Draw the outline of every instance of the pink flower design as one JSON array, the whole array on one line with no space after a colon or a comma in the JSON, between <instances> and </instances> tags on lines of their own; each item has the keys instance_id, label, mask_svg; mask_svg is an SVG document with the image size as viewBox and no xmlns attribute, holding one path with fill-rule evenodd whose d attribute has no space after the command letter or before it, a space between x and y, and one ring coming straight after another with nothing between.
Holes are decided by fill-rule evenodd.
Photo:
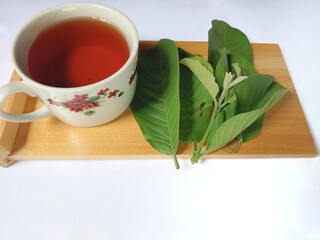
<instances>
[{"instance_id":1,"label":"pink flower design","mask_svg":"<svg viewBox=\"0 0 320 240\"><path fill-rule=\"evenodd\" d=\"M112 91L114 92L109 92L108 98L114 97L118 94L119 90L115 89L117 90Z\"/></svg>"},{"instance_id":2,"label":"pink flower design","mask_svg":"<svg viewBox=\"0 0 320 240\"><path fill-rule=\"evenodd\" d=\"M102 95L106 93L108 90L109 92L109 88L105 88L107 89L102 89L96 94L98 95Z\"/></svg>"},{"instance_id":3,"label":"pink flower design","mask_svg":"<svg viewBox=\"0 0 320 240\"><path fill-rule=\"evenodd\" d=\"M53 100L49 98L49 99L46 100L52 105L59 106L60 106L60 103Z\"/></svg>"},{"instance_id":4,"label":"pink flower design","mask_svg":"<svg viewBox=\"0 0 320 240\"><path fill-rule=\"evenodd\" d=\"M128 83L130 85L131 85L135 78L136 73L137 69L135 68L134 72L132 74Z\"/></svg>"},{"instance_id":5,"label":"pink flower design","mask_svg":"<svg viewBox=\"0 0 320 240\"><path fill-rule=\"evenodd\" d=\"M94 114L95 112L94 108L100 107L102 102L106 100L106 97L110 98L115 97L118 95L118 97L122 96L124 92L117 89L114 90L109 92L109 88L105 88L97 92L97 95L93 96L90 97L89 94L74 95L72 99L62 102L58 102L50 98L46 100L51 104L51 105L63 107L68 109L73 112L83 112L85 115L90 116Z\"/></svg>"}]
</instances>

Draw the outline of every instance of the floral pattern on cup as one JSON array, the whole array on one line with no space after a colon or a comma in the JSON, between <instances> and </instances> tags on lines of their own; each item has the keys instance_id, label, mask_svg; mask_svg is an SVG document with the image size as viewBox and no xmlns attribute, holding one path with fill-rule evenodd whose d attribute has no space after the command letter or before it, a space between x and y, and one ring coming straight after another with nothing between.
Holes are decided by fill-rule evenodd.
<instances>
[{"instance_id":1,"label":"floral pattern on cup","mask_svg":"<svg viewBox=\"0 0 320 240\"><path fill-rule=\"evenodd\" d=\"M74 95L73 98L65 101L56 101L57 97L47 99L48 102L52 105L61 107L69 109L71 112L82 113L88 116L92 115L96 112L95 109L101 106L103 102L107 100L112 98L121 97L124 93L124 91L120 91L119 89L112 90L112 91L108 88L104 89L102 89L95 94L97 95L89 96L89 94Z\"/></svg>"}]
</instances>

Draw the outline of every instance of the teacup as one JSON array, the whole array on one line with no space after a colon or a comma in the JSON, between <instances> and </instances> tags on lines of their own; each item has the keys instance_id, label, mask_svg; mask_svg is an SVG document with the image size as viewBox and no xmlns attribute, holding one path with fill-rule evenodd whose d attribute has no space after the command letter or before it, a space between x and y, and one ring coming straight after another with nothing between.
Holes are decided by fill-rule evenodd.
<instances>
[{"instance_id":1,"label":"teacup","mask_svg":"<svg viewBox=\"0 0 320 240\"><path fill-rule=\"evenodd\" d=\"M33 97L37 97L43 104L41 108L33 112L24 114L14 114L6 113L0 107L0 118L7 121L16 122L28 122L44 118L52 115L64 122L71 125L85 127L98 126L114 120L127 109L134 95L136 83L136 70L139 41L137 31L131 20L121 12L111 7L95 3L83 3L65 4L50 8L41 13L24 26L16 38L13 48L13 59L15 69L23 81L12 82L0 88L0 106L4 103L7 97L19 92L23 92ZM95 55L85 58L80 56L80 63L65 71L72 75L72 70L82 78L84 74L89 82L84 82L80 85L67 85L64 80L58 79L61 74L56 74L58 68L47 72L46 75L32 74L32 63L35 72L45 72L50 63L57 64L64 70L70 67L61 65L72 57L61 54L60 58L54 59L48 52L53 48L49 46L37 52L49 54L32 62L32 49L39 38L56 25L81 19L92 19L103 24L110 24L124 38L127 45L128 53L127 59L107 76L91 81L90 70L86 69L86 65L92 65L94 76L99 70L94 69L99 65L102 73L105 68L103 62L99 62ZM92 46L87 46L87 53L103 54L103 50L97 50L94 42ZM70 31L78 32L72 26L66 32L65 38L68 39ZM77 39L84 39L88 32L83 35L77 35ZM100 39L100 36L92 39L95 40ZM93 28L89 27L93 31L97 31ZM56 37L53 35L48 39ZM68 64L77 64L73 62Z\"/></svg>"}]
</instances>

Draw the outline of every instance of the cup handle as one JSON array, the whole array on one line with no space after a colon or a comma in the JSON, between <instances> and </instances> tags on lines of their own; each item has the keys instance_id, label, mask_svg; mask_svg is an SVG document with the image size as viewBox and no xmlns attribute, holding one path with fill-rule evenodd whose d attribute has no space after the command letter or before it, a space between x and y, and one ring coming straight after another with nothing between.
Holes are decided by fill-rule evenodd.
<instances>
[{"instance_id":1,"label":"cup handle","mask_svg":"<svg viewBox=\"0 0 320 240\"><path fill-rule=\"evenodd\" d=\"M51 115L50 111L49 111L45 105L44 105L39 109L33 112L24 114L13 114L7 113L2 110L2 106L6 99L10 96L16 93L23 92L27 94L32 97L36 97L37 96L33 90L26 85L21 81L16 81L18 82L12 82L0 87L0 118L6 121L13 122L29 122L47 117Z\"/></svg>"}]
</instances>

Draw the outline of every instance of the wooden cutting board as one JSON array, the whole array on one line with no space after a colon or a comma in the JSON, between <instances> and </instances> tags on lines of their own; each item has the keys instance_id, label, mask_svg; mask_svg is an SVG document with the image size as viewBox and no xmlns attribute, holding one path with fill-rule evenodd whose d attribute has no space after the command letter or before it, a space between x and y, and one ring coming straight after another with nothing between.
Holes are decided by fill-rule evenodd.
<instances>
[{"instance_id":1,"label":"wooden cutting board","mask_svg":"<svg viewBox=\"0 0 320 240\"><path fill-rule=\"evenodd\" d=\"M0 120L0 165L7 166L16 160L59 159L139 159L170 158L158 153L146 142L130 110L127 111L114 121L99 127L87 128L80 128L67 125L52 117L29 123L8 123ZM277 157L281 158L292 157L315 157L318 153L303 112L295 89L278 44L252 44L255 66L259 73L274 75L277 81L288 88L288 92L280 102L270 111L266 114L263 131L258 137L247 143L243 143L237 153L228 153L221 151L217 151L206 157L210 159L217 158L270 158ZM4 110L11 112L25 112L32 111L42 105L37 99L26 96L22 94L18 94L8 100ZM192 53L207 56L207 42L177 42L178 46ZM181 144L178 151L178 158L189 158L191 154L191 146L187 144ZM151 41L141 41L140 46L140 51L145 51L156 44ZM14 72L11 81L21 80L19 76Z\"/></svg>"}]
</instances>

